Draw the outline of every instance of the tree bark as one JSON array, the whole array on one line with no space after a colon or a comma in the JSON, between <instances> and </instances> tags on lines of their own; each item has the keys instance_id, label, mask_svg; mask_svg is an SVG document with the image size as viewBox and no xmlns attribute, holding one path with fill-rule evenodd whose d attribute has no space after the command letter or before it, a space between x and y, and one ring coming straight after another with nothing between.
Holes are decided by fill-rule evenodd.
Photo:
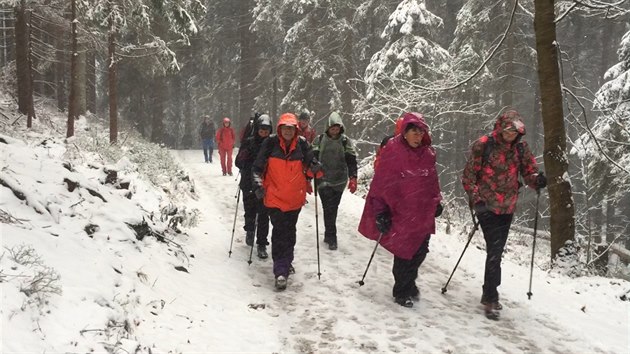
<instances>
[{"instance_id":1,"label":"tree bark","mask_svg":"<svg viewBox=\"0 0 630 354\"><path fill-rule=\"evenodd\" d=\"M535 0L535 13L534 22L536 41L538 72L542 103L541 109L543 118L544 140L544 160L549 180L548 191L550 200L551 252L551 257L554 258L567 241L574 239L575 228L574 211L575 207L572 198L571 185L567 178L568 164L566 142L566 133L564 123L562 100L556 43L556 34L554 6L554 0Z\"/></svg>"},{"instance_id":2,"label":"tree bark","mask_svg":"<svg viewBox=\"0 0 630 354\"><path fill-rule=\"evenodd\" d=\"M29 40L28 25L26 11L26 0L21 0L20 6L17 7L15 11L15 32L16 54L17 95L19 112L23 114L28 114L28 106L29 102L28 93L31 90L30 85L30 76L28 72L28 59L29 55L28 51L29 45Z\"/></svg>"},{"instance_id":3,"label":"tree bark","mask_svg":"<svg viewBox=\"0 0 630 354\"><path fill-rule=\"evenodd\" d=\"M116 43L116 29L113 20L110 18L110 29L108 41L108 92L109 114L109 138L110 144L115 144L117 141L118 129L117 94L117 68L115 47Z\"/></svg>"},{"instance_id":4,"label":"tree bark","mask_svg":"<svg viewBox=\"0 0 630 354\"><path fill-rule=\"evenodd\" d=\"M97 77L96 76L96 58L94 49L90 49L86 54L87 65L86 68L86 106L87 110L93 113L97 113L96 94Z\"/></svg>"},{"instance_id":5,"label":"tree bark","mask_svg":"<svg viewBox=\"0 0 630 354\"><path fill-rule=\"evenodd\" d=\"M66 56L64 55L66 47L63 38L65 38L64 27L62 26L58 26L55 35L55 44L56 54L55 56L56 62L54 66L57 107L60 111L64 111L66 107L66 74L65 70Z\"/></svg>"},{"instance_id":6,"label":"tree bark","mask_svg":"<svg viewBox=\"0 0 630 354\"><path fill-rule=\"evenodd\" d=\"M240 84L239 115L238 119L243 127L246 125L254 106L255 99L254 80L257 74L255 43L255 35L249 30L252 23L252 17L250 12L253 7L253 0L239 0L240 6L239 5L238 30L240 49L240 56L239 63L240 75L239 80Z\"/></svg>"},{"instance_id":7,"label":"tree bark","mask_svg":"<svg viewBox=\"0 0 630 354\"><path fill-rule=\"evenodd\" d=\"M77 88L76 92L77 108L77 117L85 114L87 110L87 73L86 68L87 64L87 60L85 43L78 42L77 57Z\"/></svg>"},{"instance_id":8,"label":"tree bark","mask_svg":"<svg viewBox=\"0 0 630 354\"><path fill-rule=\"evenodd\" d=\"M71 39L72 43L71 48L71 57L70 80L70 90L68 108L67 133L66 136L70 137L74 136L74 123L77 116L78 109L77 94L77 83L78 79L77 66L78 53L77 30L76 7L76 0L71 0Z\"/></svg>"}]
</instances>

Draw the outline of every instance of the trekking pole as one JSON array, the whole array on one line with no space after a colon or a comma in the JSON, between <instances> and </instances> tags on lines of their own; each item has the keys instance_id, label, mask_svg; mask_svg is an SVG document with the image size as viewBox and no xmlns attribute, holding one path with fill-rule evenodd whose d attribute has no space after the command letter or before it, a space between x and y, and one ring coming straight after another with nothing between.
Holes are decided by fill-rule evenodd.
<instances>
[{"instance_id":1,"label":"trekking pole","mask_svg":"<svg viewBox=\"0 0 630 354\"><path fill-rule=\"evenodd\" d=\"M235 196L237 199L233 224L233 226L231 238L229 253L229 258L231 257L232 251L233 242L235 231L235 226L238 212L238 208L240 199L240 191L241 193L240 187L237 191L237 195Z\"/></svg>"},{"instance_id":2,"label":"trekking pole","mask_svg":"<svg viewBox=\"0 0 630 354\"><path fill-rule=\"evenodd\" d=\"M534 263L534 258L536 243L537 232L538 214L539 203L540 193L540 189L537 189L536 206L535 210L534 231L533 238L532 253L530 270L529 287L529 291L527 292L528 300L530 299L533 294L531 290L532 288L533 269Z\"/></svg>"},{"instance_id":3,"label":"trekking pole","mask_svg":"<svg viewBox=\"0 0 630 354\"><path fill-rule=\"evenodd\" d=\"M252 261L252 257L255 241L256 238L255 237L253 242L252 240L252 245L251 245L249 258L248 263L248 265L251 265ZM258 217L259 213L257 211L254 228L254 232L256 235L257 231L258 221Z\"/></svg>"},{"instance_id":4,"label":"trekking pole","mask_svg":"<svg viewBox=\"0 0 630 354\"><path fill-rule=\"evenodd\" d=\"M314 188L315 206L315 210L316 232L316 243L317 253L318 279L321 279L320 264L320 252L318 234L319 236L318 227L318 205L317 201L318 189L317 179L315 177L314 180Z\"/></svg>"},{"instance_id":5,"label":"trekking pole","mask_svg":"<svg viewBox=\"0 0 630 354\"><path fill-rule=\"evenodd\" d=\"M447 287L451 280L460 262L476 231L479 227L479 221L475 219L475 215L471 208L471 215L473 219L474 224L473 227L468 236L468 240L457 262L446 283L441 289L441 293L444 294L447 292Z\"/></svg>"},{"instance_id":6,"label":"trekking pole","mask_svg":"<svg viewBox=\"0 0 630 354\"><path fill-rule=\"evenodd\" d=\"M382 236L383 238L384 233L382 232L381 232L376 242L376 244L374 248L366 268L361 280L357 282L360 285L358 286L363 286L365 277L372 261L378 246L380 243Z\"/></svg>"}]
</instances>

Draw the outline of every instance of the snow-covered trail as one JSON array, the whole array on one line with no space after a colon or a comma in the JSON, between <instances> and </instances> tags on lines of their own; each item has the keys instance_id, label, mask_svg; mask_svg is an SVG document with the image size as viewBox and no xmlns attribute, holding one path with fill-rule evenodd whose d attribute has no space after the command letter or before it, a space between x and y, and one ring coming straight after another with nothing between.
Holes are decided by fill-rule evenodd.
<instances>
[{"instance_id":1,"label":"snow-covered trail","mask_svg":"<svg viewBox=\"0 0 630 354\"><path fill-rule=\"evenodd\" d=\"M379 247L362 287L358 285L375 243L360 236L356 230L363 206L362 199L346 192L343 196L338 219L339 250L330 252L322 241L323 229L323 214L319 204L319 228L321 279L317 276L317 254L315 228L315 201L312 195L300 213L294 264L297 273L290 277L287 291L277 293L273 287L272 259L259 260L254 253L251 266L247 264L250 250L244 243L242 205L239 206L232 256L228 258L236 202L237 176L222 176L217 158L213 164L203 164L203 153L198 150L173 152L194 181L200 199L193 204L201 209L201 225L189 233L197 248L194 263L207 262L226 264L243 276L235 277L237 293L224 293L230 304L241 308L228 310L247 313L235 319L252 317L253 323L229 323L231 328L247 328L255 337L245 342L251 344L263 339L260 346L248 347L243 343L233 345L232 350L315 353L364 352L445 352L449 353L526 352L565 353L578 352L601 353L626 352L628 340L620 338L615 344L599 339L596 332L610 330L584 312L584 323L571 326L554 316L554 311L579 311L580 302L570 284L546 284L540 279L549 277L539 271L535 284L533 300L528 301L525 295L529 271L505 261L502 291L504 308L501 322L490 321L483 316L479 302L480 290L483 279L483 251L470 246L445 296L440 292L464 245L463 237L440 233L432 237L429 255L420 269L418 283L422 300L409 310L394 303L391 294L393 279L391 273L392 255ZM220 275L209 273L207 277L208 287ZM207 235L203 229L225 230L219 234ZM208 340L220 337L220 333L214 333ZM229 343L222 343L222 348L230 347ZM219 348L209 343L207 348ZM623 335L625 330L616 328Z\"/></svg>"}]
</instances>

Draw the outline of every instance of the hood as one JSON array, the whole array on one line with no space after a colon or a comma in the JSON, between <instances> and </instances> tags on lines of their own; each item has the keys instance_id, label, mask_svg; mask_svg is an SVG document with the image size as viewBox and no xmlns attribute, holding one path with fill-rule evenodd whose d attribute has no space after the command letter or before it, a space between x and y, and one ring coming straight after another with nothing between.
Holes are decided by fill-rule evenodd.
<instances>
[{"instance_id":1,"label":"hood","mask_svg":"<svg viewBox=\"0 0 630 354\"><path fill-rule=\"evenodd\" d=\"M268 127L271 134L273 131L273 123L269 115L265 114L263 114L258 117L257 125L259 129L263 127Z\"/></svg>"},{"instance_id":2,"label":"hood","mask_svg":"<svg viewBox=\"0 0 630 354\"><path fill-rule=\"evenodd\" d=\"M277 129L278 129L283 125L293 126L297 128L299 131L298 121L296 116L292 113L283 113L279 118L279 120L277 124Z\"/></svg>"},{"instance_id":3,"label":"hood","mask_svg":"<svg viewBox=\"0 0 630 354\"><path fill-rule=\"evenodd\" d=\"M401 129L400 133L403 135L408 125L414 125L422 129L425 133L422 139L422 145L431 146L431 140L429 128L428 124L426 123L422 114L415 112L408 112L403 114L402 118Z\"/></svg>"},{"instance_id":4,"label":"hood","mask_svg":"<svg viewBox=\"0 0 630 354\"><path fill-rule=\"evenodd\" d=\"M495 123L494 129L495 135L499 135L506 129L516 129L520 136L525 136L526 132L525 126L519 113L515 110L508 110L498 117Z\"/></svg>"},{"instance_id":5,"label":"hood","mask_svg":"<svg viewBox=\"0 0 630 354\"><path fill-rule=\"evenodd\" d=\"M327 124L325 128L326 133L330 127L334 125L340 125L341 129L339 134L343 134L345 132L345 128L340 114L336 112L332 112L329 117L327 121Z\"/></svg>"},{"instance_id":6,"label":"hood","mask_svg":"<svg viewBox=\"0 0 630 354\"><path fill-rule=\"evenodd\" d=\"M402 116L398 118L395 123L395 128L394 135L397 135L403 132L403 118Z\"/></svg>"}]
</instances>

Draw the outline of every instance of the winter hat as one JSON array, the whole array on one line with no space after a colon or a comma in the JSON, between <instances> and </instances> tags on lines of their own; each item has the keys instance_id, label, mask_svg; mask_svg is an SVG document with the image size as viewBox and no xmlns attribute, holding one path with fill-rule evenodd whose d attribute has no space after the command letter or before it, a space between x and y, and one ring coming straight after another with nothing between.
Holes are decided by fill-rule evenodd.
<instances>
[{"instance_id":1,"label":"winter hat","mask_svg":"<svg viewBox=\"0 0 630 354\"><path fill-rule=\"evenodd\" d=\"M223 117L223 124L227 123L231 124L231 122L229 118L225 117L224 119Z\"/></svg>"},{"instance_id":2,"label":"winter hat","mask_svg":"<svg viewBox=\"0 0 630 354\"><path fill-rule=\"evenodd\" d=\"M508 110L502 114L499 118L497 122L501 131L515 131L522 135L525 135L525 125L522 120L522 118L519 113L515 110Z\"/></svg>"},{"instance_id":3,"label":"winter hat","mask_svg":"<svg viewBox=\"0 0 630 354\"><path fill-rule=\"evenodd\" d=\"M302 112L299 116L299 120L309 120L310 118L310 114L307 112Z\"/></svg>"},{"instance_id":4,"label":"winter hat","mask_svg":"<svg viewBox=\"0 0 630 354\"><path fill-rule=\"evenodd\" d=\"M298 128L298 124L297 117L292 113L283 113L279 118L278 125L277 123L277 128L278 128L283 125L292 126Z\"/></svg>"},{"instance_id":5,"label":"winter hat","mask_svg":"<svg viewBox=\"0 0 630 354\"><path fill-rule=\"evenodd\" d=\"M272 131L272 122L270 116L266 114L262 114L258 119L258 128L261 129Z\"/></svg>"}]
</instances>

